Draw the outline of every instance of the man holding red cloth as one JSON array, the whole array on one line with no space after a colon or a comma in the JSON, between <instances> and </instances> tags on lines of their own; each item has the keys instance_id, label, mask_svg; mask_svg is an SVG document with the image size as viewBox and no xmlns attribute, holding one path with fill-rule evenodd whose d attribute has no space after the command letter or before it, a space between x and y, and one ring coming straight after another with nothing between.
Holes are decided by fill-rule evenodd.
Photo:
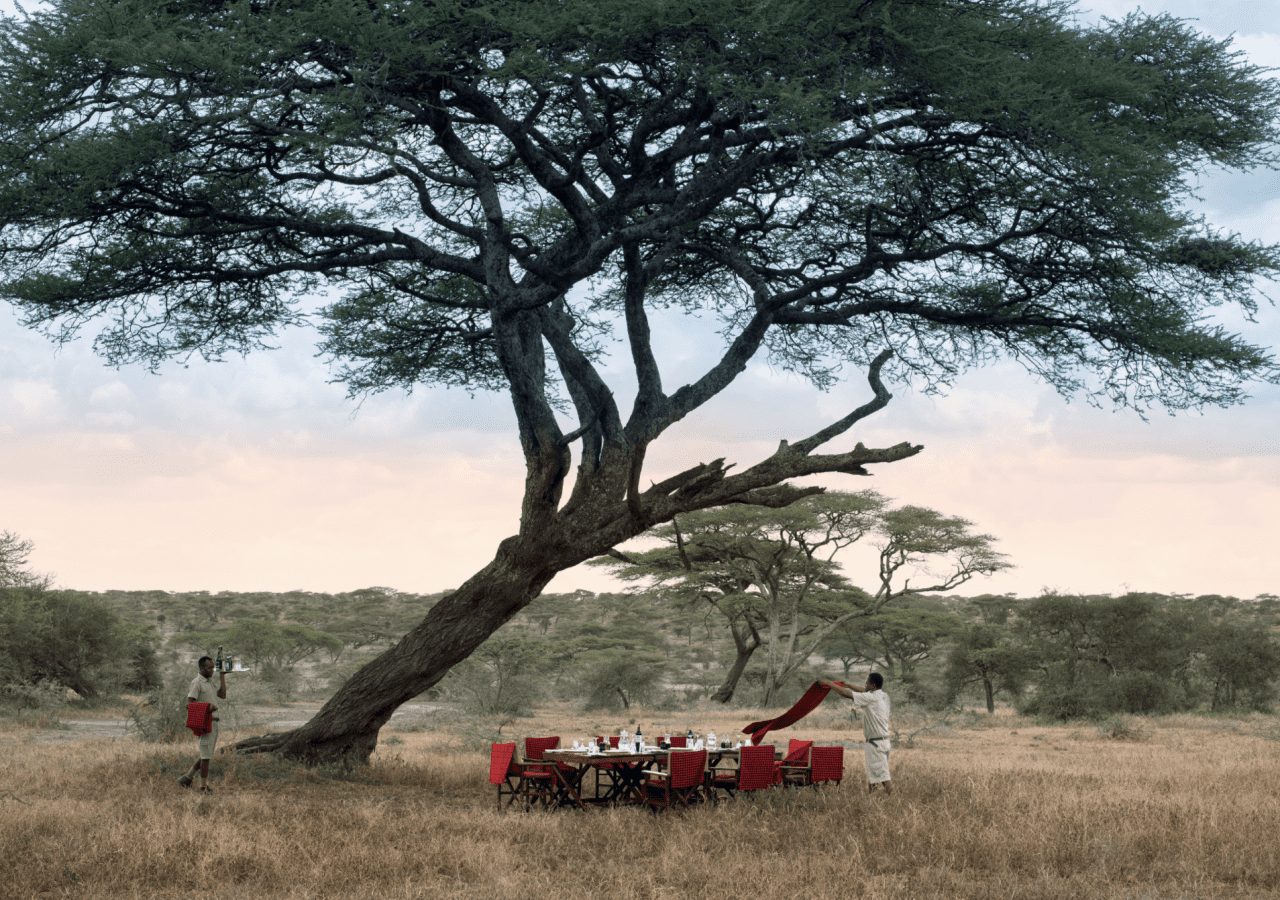
<instances>
[{"instance_id":1,"label":"man holding red cloth","mask_svg":"<svg viewBox=\"0 0 1280 900\"><path fill-rule=\"evenodd\" d=\"M215 701L219 699L225 700L227 696L225 673L219 673L220 681L216 689L211 678L214 673L214 659L206 655L198 660L198 674L191 683L187 692L187 703L201 702L210 704L212 714L217 712L218 707ZM201 775L201 793L211 793L208 783L208 770L218 736L218 716L212 715L211 730L199 737L199 757L190 770L177 780L182 787L190 787L197 772Z\"/></svg>"},{"instance_id":2,"label":"man holding red cloth","mask_svg":"<svg viewBox=\"0 0 1280 900\"><path fill-rule=\"evenodd\" d=\"M886 794L892 794L892 789L889 768L890 741L889 737L891 704L888 696L883 690L883 676L879 673L871 672L863 688L853 687L842 682L822 681L817 683L851 700L862 720L864 731L864 753L869 792L874 791L875 784L882 784Z\"/></svg>"}]
</instances>

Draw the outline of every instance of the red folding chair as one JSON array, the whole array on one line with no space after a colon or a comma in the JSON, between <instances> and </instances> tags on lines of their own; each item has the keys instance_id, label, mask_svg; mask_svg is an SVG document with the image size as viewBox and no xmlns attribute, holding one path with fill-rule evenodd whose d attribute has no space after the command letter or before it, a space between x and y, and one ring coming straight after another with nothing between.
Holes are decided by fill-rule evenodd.
<instances>
[{"instance_id":1,"label":"red folding chair","mask_svg":"<svg viewBox=\"0 0 1280 900\"><path fill-rule=\"evenodd\" d=\"M507 798L507 805L513 803L516 798L522 795L521 768L515 760L516 742L491 744L489 783L497 787L498 809L503 807L503 797Z\"/></svg>"},{"instance_id":2,"label":"red folding chair","mask_svg":"<svg viewBox=\"0 0 1280 900\"><path fill-rule=\"evenodd\" d=\"M708 794L713 800L717 799L715 792L720 790L730 797L741 791L752 791L770 788L775 784L775 748L768 743L757 746L744 745L739 752L739 764L736 770L715 769L710 771L707 784Z\"/></svg>"},{"instance_id":3,"label":"red folding chair","mask_svg":"<svg viewBox=\"0 0 1280 900\"><path fill-rule=\"evenodd\" d=\"M794 786L802 786L809 783L810 755L814 742L794 739L790 739L786 756L775 764L775 778L777 783Z\"/></svg>"},{"instance_id":4,"label":"red folding chair","mask_svg":"<svg viewBox=\"0 0 1280 900\"><path fill-rule=\"evenodd\" d=\"M687 748L687 735L671 735L668 740L671 747L674 748Z\"/></svg>"},{"instance_id":5,"label":"red folding chair","mask_svg":"<svg viewBox=\"0 0 1280 900\"><path fill-rule=\"evenodd\" d=\"M545 761L545 751L557 748L560 740L559 736L536 738L526 738L524 759L520 763L522 772L523 786L527 803L540 802L547 806L555 802L557 785L551 762Z\"/></svg>"},{"instance_id":6,"label":"red folding chair","mask_svg":"<svg viewBox=\"0 0 1280 900\"><path fill-rule=\"evenodd\" d=\"M655 811L660 808L668 809L677 804L686 807L703 799L705 794L707 750L678 750L667 753L667 769L645 772L644 788L646 803Z\"/></svg>"},{"instance_id":7,"label":"red folding chair","mask_svg":"<svg viewBox=\"0 0 1280 900\"><path fill-rule=\"evenodd\" d=\"M811 769L809 783L815 787L822 783L831 783L838 784L842 781L844 771L843 758L845 748L841 746L814 746L811 751Z\"/></svg>"}]
</instances>

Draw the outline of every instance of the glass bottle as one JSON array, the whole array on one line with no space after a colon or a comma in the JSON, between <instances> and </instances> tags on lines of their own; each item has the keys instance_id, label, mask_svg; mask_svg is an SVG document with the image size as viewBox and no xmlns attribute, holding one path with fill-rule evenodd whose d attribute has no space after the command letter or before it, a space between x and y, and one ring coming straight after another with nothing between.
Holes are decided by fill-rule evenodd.
<instances>
[{"instance_id":1,"label":"glass bottle","mask_svg":"<svg viewBox=\"0 0 1280 900\"><path fill-rule=\"evenodd\" d=\"M223 670L223 649L220 645L217 650L217 654L215 660L215 672L221 673Z\"/></svg>"}]
</instances>

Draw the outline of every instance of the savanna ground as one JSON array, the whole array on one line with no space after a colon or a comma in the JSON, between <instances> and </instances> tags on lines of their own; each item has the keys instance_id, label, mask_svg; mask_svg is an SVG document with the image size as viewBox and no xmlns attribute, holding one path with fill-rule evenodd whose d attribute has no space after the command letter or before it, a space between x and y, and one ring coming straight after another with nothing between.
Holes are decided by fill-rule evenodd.
<instances>
[{"instance_id":1,"label":"savanna ground","mask_svg":"<svg viewBox=\"0 0 1280 900\"><path fill-rule=\"evenodd\" d=\"M0 736L0 894L6 897L76 896L97 897L414 897L930 897L1280 897L1280 720L1273 716L1129 718L1102 728L1087 724L1048 726L1010 715L955 717L900 743L893 756L895 795L865 793L860 750L847 751L845 783L822 791L793 790L657 816L638 809L544 812L498 811L486 779L489 724L458 717L445 710L421 710L394 718L369 769L350 775L311 772L265 758L217 756L210 798L180 789L174 780L194 755L194 741L154 745L89 726L50 731L39 722L5 723ZM564 708L503 724L503 736L560 734L565 741L640 721L648 733L691 725L727 734L755 716L753 711L637 712L623 718L582 715ZM854 732L846 714L829 706L783 734L852 743ZM902 737L923 724L904 711L896 723Z\"/></svg>"}]
</instances>

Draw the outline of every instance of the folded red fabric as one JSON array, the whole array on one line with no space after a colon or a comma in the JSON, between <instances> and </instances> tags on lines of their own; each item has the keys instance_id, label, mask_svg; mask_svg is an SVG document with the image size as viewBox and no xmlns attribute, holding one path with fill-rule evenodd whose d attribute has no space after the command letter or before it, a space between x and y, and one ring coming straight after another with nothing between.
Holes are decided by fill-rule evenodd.
<instances>
[{"instance_id":1,"label":"folded red fabric","mask_svg":"<svg viewBox=\"0 0 1280 900\"><path fill-rule=\"evenodd\" d=\"M814 682L793 706L781 715L773 719L754 722L741 729L743 734L749 734L753 745L758 745L768 732L788 727L801 719L820 705L829 692L830 688L819 682ZM833 683L843 685L843 681Z\"/></svg>"},{"instance_id":2,"label":"folded red fabric","mask_svg":"<svg viewBox=\"0 0 1280 900\"><path fill-rule=\"evenodd\" d=\"M186 726L197 736L202 736L212 731L212 711L211 704L206 702L189 702L187 706L187 719Z\"/></svg>"}]
</instances>

